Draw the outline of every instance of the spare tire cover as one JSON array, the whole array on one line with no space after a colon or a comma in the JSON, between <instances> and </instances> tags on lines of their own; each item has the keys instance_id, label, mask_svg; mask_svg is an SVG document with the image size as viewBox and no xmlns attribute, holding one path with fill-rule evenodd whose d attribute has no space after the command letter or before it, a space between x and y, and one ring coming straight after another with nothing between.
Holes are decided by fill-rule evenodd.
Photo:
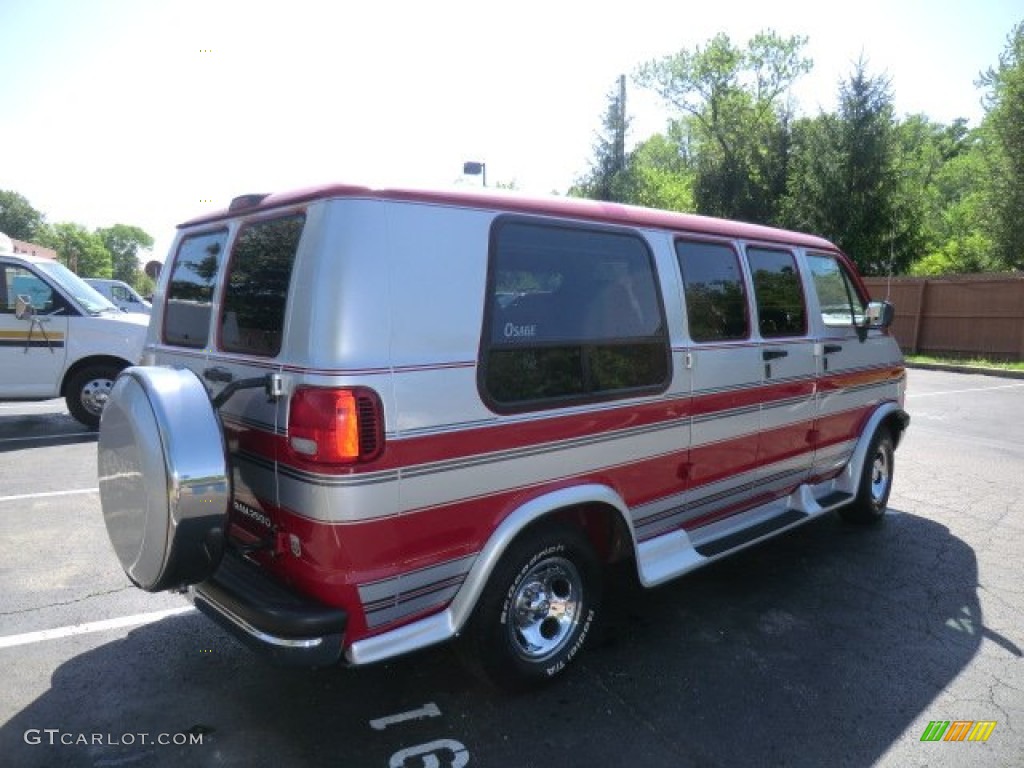
<instances>
[{"instance_id":1,"label":"spare tire cover","mask_svg":"<svg viewBox=\"0 0 1024 768\"><path fill-rule=\"evenodd\" d=\"M153 592L199 582L211 575L221 560L231 485L223 432L202 381L190 370L159 367L129 367L122 372L115 383L101 417L98 445L99 487L104 518L110 540L125 572L138 587Z\"/></svg>"}]
</instances>

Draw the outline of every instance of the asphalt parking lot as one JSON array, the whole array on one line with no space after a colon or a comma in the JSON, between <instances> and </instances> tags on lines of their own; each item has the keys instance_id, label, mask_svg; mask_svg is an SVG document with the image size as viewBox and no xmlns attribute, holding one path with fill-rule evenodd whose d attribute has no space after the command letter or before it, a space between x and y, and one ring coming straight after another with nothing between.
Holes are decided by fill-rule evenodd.
<instances>
[{"instance_id":1,"label":"asphalt parking lot","mask_svg":"<svg viewBox=\"0 0 1024 768\"><path fill-rule=\"evenodd\" d=\"M512 697L496 693L466 675L451 648L442 647L376 667L311 671L274 668L235 642L173 594L146 595L128 583L107 543L95 480L96 445L57 402L0 406L0 764L15 766L467 766L1023 766L1024 749L1024 381L916 369L909 373L910 432L898 450L890 514L882 525L864 531L829 516L654 591L640 591L619 574L600 633L572 673L548 689ZM931 721L995 722L986 741L921 741Z\"/></svg>"}]
</instances>

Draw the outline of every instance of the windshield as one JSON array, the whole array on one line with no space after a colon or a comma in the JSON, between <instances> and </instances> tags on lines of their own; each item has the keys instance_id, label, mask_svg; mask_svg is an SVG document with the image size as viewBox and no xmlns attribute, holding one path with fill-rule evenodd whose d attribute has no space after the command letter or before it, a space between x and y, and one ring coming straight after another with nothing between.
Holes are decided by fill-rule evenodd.
<instances>
[{"instance_id":1,"label":"windshield","mask_svg":"<svg viewBox=\"0 0 1024 768\"><path fill-rule=\"evenodd\" d=\"M90 315L97 315L105 311L121 312L114 305L74 273L58 262L36 263L39 269L50 277L67 294L71 297Z\"/></svg>"}]
</instances>

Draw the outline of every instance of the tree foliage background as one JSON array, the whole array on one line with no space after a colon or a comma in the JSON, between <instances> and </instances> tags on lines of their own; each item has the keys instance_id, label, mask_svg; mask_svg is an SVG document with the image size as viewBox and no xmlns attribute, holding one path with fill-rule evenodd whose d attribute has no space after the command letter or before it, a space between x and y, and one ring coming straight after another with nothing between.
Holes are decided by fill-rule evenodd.
<instances>
[{"instance_id":1,"label":"tree foliage background","mask_svg":"<svg viewBox=\"0 0 1024 768\"><path fill-rule=\"evenodd\" d=\"M43 213L35 209L25 197L14 191L0 189L0 231L15 239L36 243L55 250L60 261L81 277L115 278L126 282L143 295L151 295L154 282L141 270L140 257L142 252L152 248L154 240L148 233L136 226L119 224L90 231L80 224L69 222L48 223Z\"/></svg>"},{"instance_id":2,"label":"tree foliage background","mask_svg":"<svg viewBox=\"0 0 1024 768\"><path fill-rule=\"evenodd\" d=\"M935 274L1024 269L1024 20L1009 33L1004 51L992 53L999 63L978 76L985 113L980 125L971 129L962 117L945 126L922 115L895 116L891 85L885 76L872 73L863 58L839 84L836 110L812 116L795 116L790 93L793 83L813 66L802 53L808 39L797 36L784 38L766 29L740 47L722 33L701 46L640 64L633 74L634 85L657 93L671 112L664 132L638 141L630 152L616 151L616 139L628 126L624 88L612 91L589 169L569 191L573 195L725 217L817 233L834 241L855 260L863 274Z\"/></svg>"}]
</instances>

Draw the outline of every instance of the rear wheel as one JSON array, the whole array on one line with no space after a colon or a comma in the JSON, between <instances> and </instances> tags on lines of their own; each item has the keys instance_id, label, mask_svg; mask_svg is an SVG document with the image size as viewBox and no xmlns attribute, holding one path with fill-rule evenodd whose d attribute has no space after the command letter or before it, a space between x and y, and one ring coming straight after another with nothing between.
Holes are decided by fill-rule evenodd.
<instances>
[{"instance_id":1,"label":"rear wheel","mask_svg":"<svg viewBox=\"0 0 1024 768\"><path fill-rule=\"evenodd\" d=\"M65 398L68 409L74 418L91 429L97 429L103 408L108 399L114 383L122 368L109 364L87 365L74 374L68 382Z\"/></svg>"},{"instance_id":2,"label":"rear wheel","mask_svg":"<svg viewBox=\"0 0 1024 768\"><path fill-rule=\"evenodd\" d=\"M486 680L503 689L516 690L543 683L563 672L582 649L598 613L601 588L600 567L590 544L579 530L566 525L551 525L529 531L514 543L501 559L482 595L463 639L462 648L471 667Z\"/></svg>"},{"instance_id":3,"label":"rear wheel","mask_svg":"<svg viewBox=\"0 0 1024 768\"><path fill-rule=\"evenodd\" d=\"M878 522L883 518L892 487L894 466L894 444L890 431L884 427L880 427L872 438L862 472L857 495L853 502L839 510L839 514L846 521L859 524L869 524Z\"/></svg>"}]
</instances>

